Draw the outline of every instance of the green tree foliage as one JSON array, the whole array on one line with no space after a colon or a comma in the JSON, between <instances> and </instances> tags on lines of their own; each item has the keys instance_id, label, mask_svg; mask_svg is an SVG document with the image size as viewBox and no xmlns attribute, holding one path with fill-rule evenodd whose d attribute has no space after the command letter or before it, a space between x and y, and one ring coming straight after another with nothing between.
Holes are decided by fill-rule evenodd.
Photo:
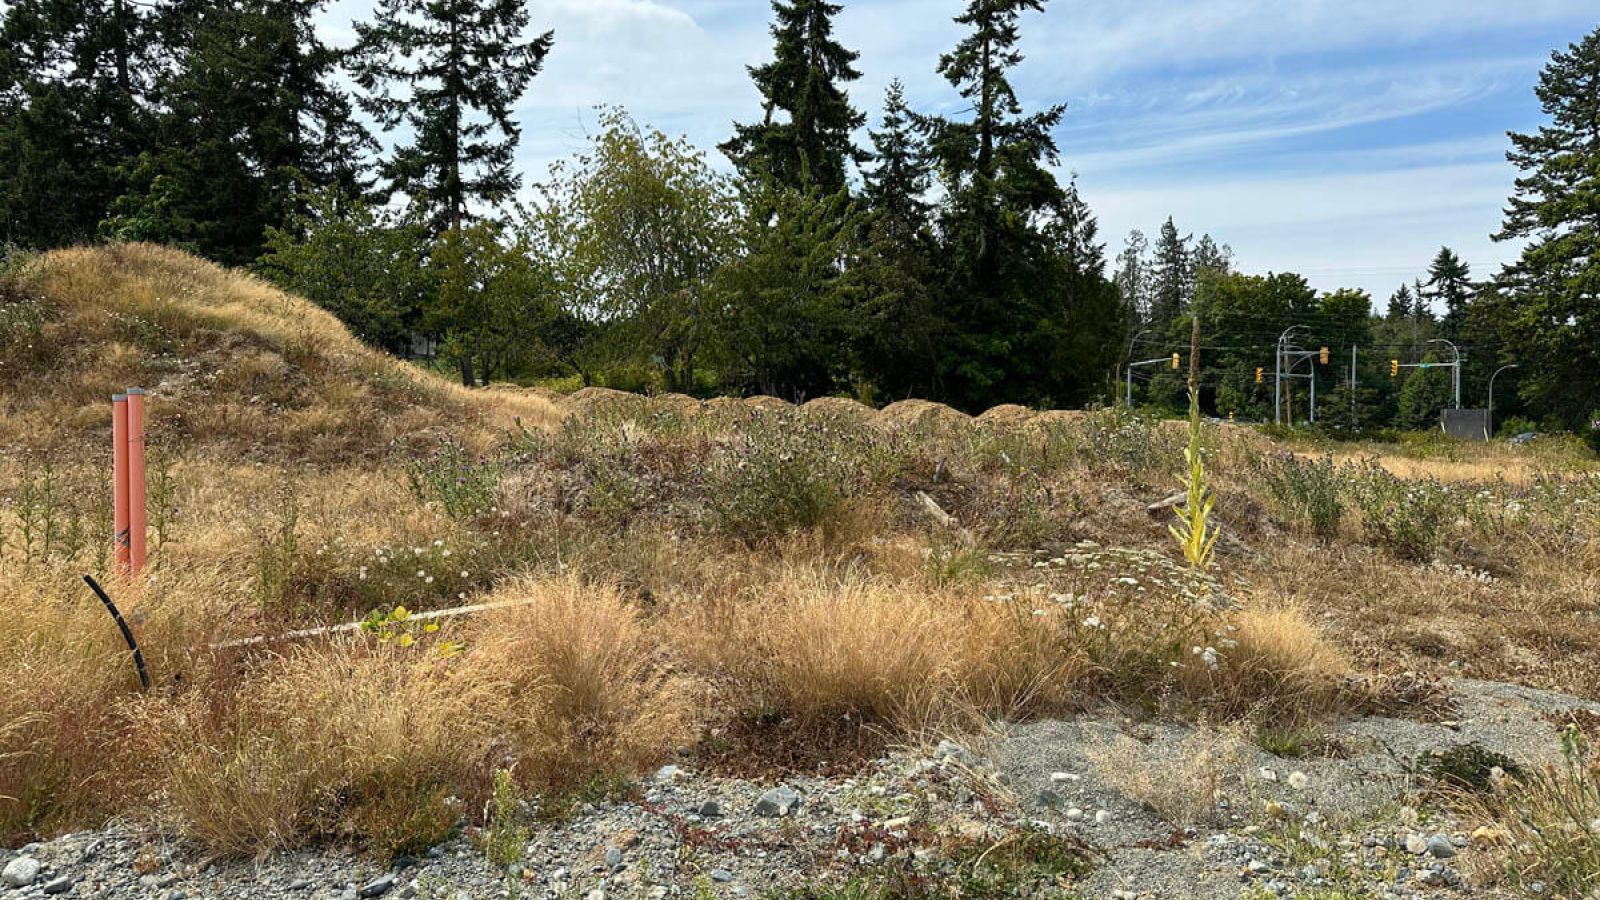
<instances>
[{"instance_id":1,"label":"green tree foliage","mask_svg":"<svg viewBox=\"0 0 1600 900\"><path fill-rule=\"evenodd\" d=\"M620 108L601 110L600 129L589 150L554 167L551 181L541 187L541 203L531 222L540 255L558 279L561 304L572 321L586 324L589 338L582 351L562 355L587 380L596 366L623 364L660 367L667 390L693 390L697 371L712 335L710 288L717 271L733 255L738 206L730 181L710 168L703 154L685 141L641 128Z\"/></svg>"},{"instance_id":2,"label":"green tree foliage","mask_svg":"<svg viewBox=\"0 0 1600 900\"><path fill-rule=\"evenodd\" d=\"M455 363L469 387L478 378L484 385L495 378L509 376L554 353L539 337L560 318L554 302L555 286L550 273L535 261L534 252L523 242L507 242L501 226L491 222L478 222L450 231L434 244L428 266L434 281L435 300L426 307L422 323L427 333L441 336L441 356Z\"/></svg>"},{"instance_id":3,"label":"green tree foliage","mask_svg":"<svg viewBox=\"0 0 1600 900\"><path fill-rule=\"evenodd\" d=\"M266 251L256 264L258 271L285 290L306 297L337 315L357 337L392 352L406 351L410 335L421 331L421 314L431 295L431 274L427 268L427 232L418 222L389 221L370 206L331 189L307 196L307 210L295 213L283 228L267 228Z\"/></svg>"},{"instance_id":4,"label":"green tree foliage","mask_svg":"<svg viewBox=\"0 0 1600 900\"><path fill-rule=\"evenodd\" d=\"M1416 301L1408 285L1403 284L1390 296L1386 309L1386 319L1392 322L1408 318L1412 315Z\"/></svg>"},{"instance_id":5,"label":"green tree foliage","mask_svg":"<svg viewBox=\"0 0 1600 900\"><path fill-rule=\"evenodd\" d=\"M357 23L358 44L354 69L363 107L387 129L403 129L407 137L381 168L390 188L403 194L425 213L425 220L436 235L460 227L472 217L471 203L501 204L515 192L520 181L513 168L513 152L521 134L513 118L513 105L524 95L553 44L553 31L525 40L530 15L522 0L382 0L371 23Z\"/></svg>"},{"instance_id":6,"label":"green tree foliage","mask_svg":"<svg viewBox=\"0 0 1600 900\"><path fill-rule=\"evenodd\" d=\"M914 127L901 84L895 80L888 89L880 128L871 132L876 166L866 174L865 199L870 213L866 250L859 264L864 291L855 313L857 370L854 379L856 392L891 398L937 394L933 368L941 325L933 286L936 280L935 239L931 226L931 207L925 198L932 184L925 160L926 148Z\"/></svg>"},{"instance_id":7,"label":"green tree foliage","mask_svg":"<svg viewBox=\"0 0 1600 900\"><path fill-rule=\"evenodd\" d=\"M954 49L940 58L939 71L971 106L971 119L917 116L944 191L940 214L943 315L949 326L936 372L946 396L958 406L977 410L998 402L1064 403L1102 377L1097 365L1048 367L1043 362L1056 358L1075 307L1085 301L1070 273L1094 271L1095 260L1067 258L1072 251L1093 242L1078 239L1093 219L1083 215L1075 198L1057 180L1051 168L1060 159L1052 134L1064 113L1064 105L1026 114L1009 80L1009 72L1021 63L1019 18L1023 12L1043 10L1043 0L971 0L956 21L968 31ZM1120 318L1113 318L1106 327L1120 331Z\"/></svg>"},{"instance_id":8,"label":"green tree foliage","mask_svg":"<svg viewBox=\"0 0 1600 900\"><path fill-rule=\"evenodd\" d=\"M1426 429L1438 427L1440 411L1453 404L1453 393L1450 372L1448 368L1429 368L1416 371L1406 379L1400 391L1396 422L1399 427L1409 429ZM1438 357L1430 355L1425 361L1438 362Z\"/></svg>"},{"instance_id":9,"label":"green tree foliage","mask_svg":"<svg viewBox=\"0 0 1600 900\"><path fill-rule=\"evenodd\" d=\"M5 4L0 27L0 241L40 249L91 239L110 202L123 190L122 164L139 151L147 137L155 77L161 72L156 24L148 6L128 0L13 0Z\"/></svg>"},{"instance_id":10,"label":"green tree foliage","mask_svg":"<svg viewBox=\"0 0 1600 900\"><path fill-rule=\"evenodd\" d=\"M1189 237L1181 235L1170 216L1160 229L1153 251L1154 257L1151 275L1150 328L1160 337L1171 337L1175 326L1186 312L1195 290L1195 266L1193 254L1189 246Z\"/></svg>"},{"instance_id":11,"label":"green tree foliage","mask_svg":"<svg viewBox=\"0 0 1600 900\"><path fill-rule=\"evenodd\" d=\"M845 263L856 256L865 216L843 191L828 195L815 188L803 191L759 181L746 183L745 216L739 235L739 255L719 271L715 286L721 311L719 326L723 374L732 387L797 400L828 394L849 378L848 358L839 351L852 343L851 311L860 295L859 282Z\"/></svg>"},{"instance_id":12,"label":"green tree foliage","mask_svg":"<svg viewBox=\"0 0 1600 900\"><path fill-rule=\"evenodd\" d=\"M748 178L770 178L778 185L803 190L814 188L826 194L845 189L849 162L862 162L862 156L852 143L851 134L865 123L865 117L851 107L845 86L861 77L853 66L860 55L843 47L833 38L833 18L843 7L825 0L773 0L774 60L748 70L765 103L762 121L735 126L735 136L720 147Z\"/></svg>"},{"instance_id":13,"label":"green tree foliage","mask_svg":"<svg viewBox=\"0 0 1600 900\"><path fill-rule=\"evenodd\" d=\"M351 102L336 80L341 55L318 40L313 20L327 0L225 0L221 2L178 2L166 14L162 27L176 54L176 67L157 85L165 105L154 125L153 144L128 165L129 190L114 203L100 232L115 239L141 239L181 246L228 264L246 264L260 255L267 230L304 211L306 189L354 191L360 187L360 155L372 146L370 137L354 119Z\"/></svg>"},{"instance_id":14,"label":"green tree foliage","mask_svg":"<svg viewBox=\"0 0 1600 900\"><path fill-rule=\"evenodd\" d=\"M1475 289L1470 277L1470 267L1448 247L1442 247L1431 263L1428 274L1427 291L1424 297L1428 303L1442 305L1445 311L1441 321L1443 336L1452 340L1458 340L1467 315L1467 308L1474 295Z\"/></svg>"},{"instance_id":15,"label":"green tree foliage","mask_svg":"<svg viewBox=\"0 0 1600 900\"><path fill-rule=\"evenodd\" d=\"M1149 243L1142 231L1134 228L1127 237L1123 249L1117 257L1117 269L1114 280L1120 293L1124 309L1124 315L1129 321L1142 324L1148 321L1153 283L1153 275Z\"/></svg>"},{"instance_id":16,"label":"green tree foliage","mask_svg":"<svg viewBox=\"0 0 1600 900\"><path fill-rule=\"evenodd\" d=\"M1536 93L1549 122L1531 134L1514 133L1508 159L1521 170L1498 239L1527 242L1518 260L1504 269L1497 280L1503 300L1494 311L1523 370L1519 380L1524 392L1577 428L1600 393L1600 31L1599 27L1581 41L1555 53L1543 71Z\"/></svg>"}]
</instances>

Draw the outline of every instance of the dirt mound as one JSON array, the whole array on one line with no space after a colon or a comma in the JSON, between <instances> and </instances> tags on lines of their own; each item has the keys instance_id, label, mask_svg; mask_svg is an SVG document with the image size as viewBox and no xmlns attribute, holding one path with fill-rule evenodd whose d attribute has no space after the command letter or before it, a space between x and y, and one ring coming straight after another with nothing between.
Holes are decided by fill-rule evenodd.
<instances>
[{"instance_id":1,"label":"dirt mound","mask_svg":"<svg viewBox=\"0 0 1600 900\"><path fill-rule=\"evenodd\" d=\"M886 427L897 429L935 430L959 428L969 426L974 420L969 416L943 404L917 399L895 402L880 411L879 422Z\"/></svg>"},{"instance_id":2,"label":"dirt mound","mask_svg":"<svg viewBox=\"0 0 1600 900\"><path fill-rule=\"evenodd\" d=\"M1014 404L1004 404L987 410L978 417L978 421L983 424L1001 428L1016 428L1028 424L1036 415L1034 411L1022 406Z\"/></svg>"},{"instance_id":3,"label":"dirt mound","mask_svg":"<svg viewBox=\"0 0 1600 900\"><path fill-rule=\"evenodd\" d=\"M846 420L859 423L870 422L877 416L877 411L867 405L851 399L838 397L822 397L811 400L802 406L802 410L809 415Z\"/></svg>"},{"instance_id":4,"label":"dirt mound","mask_svg":"<svg viewBox=\"0 0 1600 900\"><path fill-rule=\"evenodd\" d=\"M559 408L568 415L581 416L590 416L619 411L642 411L647 402L646 398L636 394L604 387L590 386L578 390L564 397L558 404Z\"/></svg>"},{"instance_id":5,"label":"dirt mound","mask_svg":"<svg viewBox=\"0 0 1600 900\"><path fill-rule=\"evenodd\" d=\"M762 395L757 395L746 398L742 401L747 408L768 411L794 410L794 405L778 398Z\"/></svg>"},{"instance_id":6,"label":"dirt mound","mask_svg":"<svg viewBox=\"0 0 1600 900\"><path fill-rule=\"evenodd\" d=\"M1087 420L1090 414L1081 410L1052 410L1035 413L1026 424L1029 428L1044 429L1057 428L1081 423Z\"/></svg>"},{"instance_id":7,"label":"dirt mound","mask_svg":"<svg viewBox=\"0 0 1600 900\"><path fill-rule=\"evenodd\" d=\"M702 401L689 395L678 393L666 393L657 395L651 398L652 407L657 410L669 412L685 416L697 415L703 411L704 405Z\"/></svg>"},{"instance_id":8,"label":"dirt mound","mask_svg":"<svg viewBox=\"0 0 1600 900\"><path fill-rule=\"evenodd\" d=\"M99 452L110 429L110 396L134 385L148 389L151 441L183 444L226 456L323 462L383 456L394 441L438 429L476 445L490 440L518 417L531 426L555 419L551 404L518 391L473 392L362 344L329 312L249 275L224 269L182 252L145 244L61 250L39 256L0 281L0 405L0 447L48 450L56 454Z\"/></svg>"}]
</instances>

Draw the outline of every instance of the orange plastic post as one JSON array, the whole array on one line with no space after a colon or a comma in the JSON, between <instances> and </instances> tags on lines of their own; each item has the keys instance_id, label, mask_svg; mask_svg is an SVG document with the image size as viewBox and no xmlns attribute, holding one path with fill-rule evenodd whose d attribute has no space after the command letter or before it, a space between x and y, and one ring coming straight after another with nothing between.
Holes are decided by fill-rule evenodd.
<instances>
[{"instance_id":1,"label":"orange plastic post","mask_svg":"<svg viewBox=\"0 0 1600 900\"><path fill-rule=\"evenodd\" d=\"M114 501L113 511L115 568L118 573L127 573L129 565L129 511L130 505L128 471L128 406L126 394L118 394L113 397L113 467Z\"/></svg>"},{"instance_id":2,"label":"orange plastic post","mask_svg":"<svg viewBox=\"0 0 1600 900\"><path fill-rule=\"evenodd\" d=\"M127 394L128 423L129 539L130 573L135 576L141 573L146 563L147 541L146 466L145 443L145 391L140 388L130 388Z\"/></svg>"}]
</instances>

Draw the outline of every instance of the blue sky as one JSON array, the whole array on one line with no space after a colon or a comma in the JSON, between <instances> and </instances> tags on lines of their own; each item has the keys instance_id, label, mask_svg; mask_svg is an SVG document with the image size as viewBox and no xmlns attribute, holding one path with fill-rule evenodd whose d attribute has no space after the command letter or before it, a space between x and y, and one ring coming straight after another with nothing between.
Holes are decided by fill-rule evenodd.
<instances>
[{"instance_id":1,"label":"blue sky","mask_svg":"<svg viewBox=\"0 0 1600 900\"><path fill-rule=\"evenodd\" d=\"M1153 233L1169 213L1185 232L1206 232L1231 245L1245 271L1301 271L1317 288L1364 287L1380 302L1400 283L1419 274L1441 243L1451 245L1485 276L1515 251L1490 240L1515 173L1504 160L1505 131L1535 128L1541 119L1532 89L1548 56L1600 25L1600 9L1593 0L1053 0L1023 22L1025 61L1013 81L1030 107L1065 101L1070 107L1058 133L1065 173L1076 173L1114 257L1130 227ZM766 0L528 0L536 27L556 30L555 49L518 112L524 129L519 163L529 181L542 178L550 162L581 150L599 103L622 104L642 122L689 138L712 154L734 122L759 115L758 99L744 71L770 55ZM953 20L965 0L842 0L838 38L861 53L862 80L850 87L854 104L875 119L888 81L901 77L915 107L957 112L961 101L934 71L936 61L961 35ZM328 38L346 44L350 19L366 15L372 0L334 0L322 20Z\"/></svg>"}]
</instances>

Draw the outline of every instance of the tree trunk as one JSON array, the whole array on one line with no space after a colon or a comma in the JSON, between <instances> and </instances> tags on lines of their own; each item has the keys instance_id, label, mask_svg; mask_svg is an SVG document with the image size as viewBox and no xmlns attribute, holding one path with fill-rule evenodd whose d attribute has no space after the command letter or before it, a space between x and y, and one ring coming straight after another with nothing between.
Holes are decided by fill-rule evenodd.
<instances>
[{"instance_id":1,"label":"tree trunk","mask_svg":"<svg viewBox=\"0 0 1600 900\"><path fill-rule=\"evenodd\" d=\"M460 369L463 386L470 387L476 387L476 382L471 354L470 352L463 352L460 356Z\"/></svg>"}]
</instances>

